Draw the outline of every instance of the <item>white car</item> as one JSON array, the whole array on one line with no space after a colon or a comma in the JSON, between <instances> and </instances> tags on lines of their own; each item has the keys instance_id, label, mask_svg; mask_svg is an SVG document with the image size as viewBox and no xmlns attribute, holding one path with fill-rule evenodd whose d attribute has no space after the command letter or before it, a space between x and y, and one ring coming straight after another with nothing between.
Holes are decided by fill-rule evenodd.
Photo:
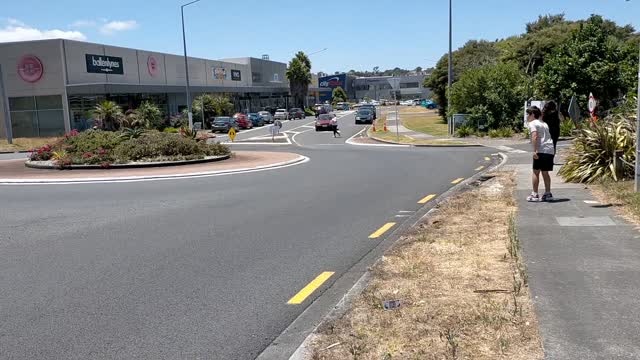
<instances>
[{"instance_id":1,"label":"white car","mask_svg":"<svg viewBox=\"0 0 640 360\"><path fill-rule=\"evenodd\" d=\"M289 118L289 114L287 110L285 109L277 109L274 116L274 120L288 120Z\"/></svg>"}]
</instances>

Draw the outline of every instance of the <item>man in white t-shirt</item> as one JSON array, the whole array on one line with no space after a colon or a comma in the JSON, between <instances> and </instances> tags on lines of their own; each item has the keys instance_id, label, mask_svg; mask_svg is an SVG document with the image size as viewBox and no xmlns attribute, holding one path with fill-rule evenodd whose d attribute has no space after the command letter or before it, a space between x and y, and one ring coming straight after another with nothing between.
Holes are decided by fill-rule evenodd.
<instances>
[{"instance_id":1,"label":"man in white t-shirt","mask_svg":"<svg viewBox=\"0 0 640 360\"><path fill-rule=\"evenodd\" d=\"M553 197L551 193L551 181L549 171L553 171L555 148L550 134L548 125L540 120L541 116L541 112L538 107L533 106L526 109L528 125L531 135L531 139L533 147L533 172L532 181L533 189L532 194L527 197L527 200L531 202L546 201L552 201ZM541 198L538 193L539 183L539 176L542 172L545 188L545 192Z\"/></svg>"}]
</instances>

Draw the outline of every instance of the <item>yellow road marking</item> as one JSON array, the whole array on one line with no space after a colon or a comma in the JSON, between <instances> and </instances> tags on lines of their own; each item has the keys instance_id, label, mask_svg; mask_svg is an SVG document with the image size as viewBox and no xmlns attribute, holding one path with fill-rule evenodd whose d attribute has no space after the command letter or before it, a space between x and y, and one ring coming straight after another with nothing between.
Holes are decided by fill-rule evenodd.
<instances>
[{"instance_id":1,"label":"yellow road marking","mask_svg":"<svg viewBox=\"0 0 640 360\"><path fill-rule=\"evenodd\" d=\"M459 178L454 180L453 179L452 184L457 184L463 181L465 179L463 178Z\"/></svg>"},{"instance_id":2,"label":"yellow road marking","mask_svg":"<svg viewBox=\"0 0 640 360\"><path fill-rule=\"evenodd\" d=\"M436 195L435 194L431 194L418 201L419 204L424 204L436 197Z\"/></svg>"},{"instance_id":3,"label":"yellow road marking","mask_svg":"<svg viewBox=\"0 0 640 360\"><path fill-rule=\"evenodd\" d=\"M484 159L485 161L489 161L492 160L488 157L485 157Z\"/></svg>"},{"instance_id":4,"label":"yellow road marking","mask_svg":"<svg viewBox=\"0 0 640 360\"><path fill-rule=\"evenodd\" d=\"M479 166L479 167L475 169L475 171L479 171L485 168L483 167L485 166Z\"/></svg>"},{"instance_id":5,"label":"yellow road marking","mask_svg":"<svg viewBox=\"0 0 640 360\"><path fill-rule=\"evenodd\" d=\"M300 304L317 289L327 280L335 273L333 272L324 272L319 275L306 286L302 289L287 302L287 304L294 305Z\"/></svg>"},{"instance_id":6,"label":"yellow road marking","mask_svg":"<svg viewBox=\"0 0 640 360\"><path fill-rule=\"evenodd\" d=\"M379 229L375 232L370 235L369 237L370 239L374 239L379 237L381 236L390 229L397 224L394 222L389 222L384 225Z\"/></svg>"}]
</instances>

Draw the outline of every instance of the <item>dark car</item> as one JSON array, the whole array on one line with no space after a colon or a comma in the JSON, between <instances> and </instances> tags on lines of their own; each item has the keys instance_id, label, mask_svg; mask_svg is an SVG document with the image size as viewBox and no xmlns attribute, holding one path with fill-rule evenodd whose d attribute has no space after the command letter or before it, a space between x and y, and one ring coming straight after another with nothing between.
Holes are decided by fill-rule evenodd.
<instances>
[{"instance_id":1,"label":"dark car","mask_svg":"<svg viewBox=\"0 0 640 360\"><path fill-rule=\"evenodd\" d=\"M371 111L372 111L374 120L377 119L376 108L374 105L370 104L364 104L359 107L359 110L367 109Z\"/></svg>"},{"instance_id":2,"label":"dark car","mask_svg":"<svg viewBox=\"0 0 640 360\"><path fill-rule=\"evenodd\" d=\"M257 126L259 127L264 126L265 122L262 116L257 113L249 113L248 116L249 120L252 122L253 126Z\"/></svg>"},{"instance_id":3,"label":"dark car","mask_svg":"<svg viewBox=\"0 0 640 360\"><path fill-rule=\"evenodd\" d=\"M315 123L315 130L318 131L332 131L332 129L331 120L335 117L331 114L323 114L319 115Z\"/></svg>"},{"instance_id":4,"label":"dark car","mask_svg":"<svg viewBox=\"0 0 640 360\"><path fill-rule=\"evenodd\" d=\"M237 132L239 129L239 127L236 121L230 117L215 117L212 123L212 131L213 133L220 132L227 132L232 128L234 128Z\"/></svg>"},{"instance_id":5,"label":"dark car","mask_svg":"<svg viewBox=\"0 0 640 360\"><path fill-rule=\"evenodd\" d=\"M373 112L369 109L365 108L360 108L357 112L355 118L355 123L358 124L372 124L374 120L374 116Z\"/></svg>"},{"instance_id":6,"label":"dark car","mask_svg":"<svg viewBox=\"0 0 640 360\"><path fill-rule=\"evenodd\" d=\"M237 123L240 128L244 129L248 129L253 128L253 122L249 120L248 116L246 114L240 113L236 113L233 117L233 118Z\"/></svg>"},{"instance_id":7,"label":"dark car","mask_svg":"<svg viewBox=\"0 0 640 360\"><path fill-rule=\"evenodd\" d=\"M305 114L303 110L299 108L293 108L289 110L289 117L291 120L298 119L303 119L305 118Z\"/></svg>"}]
</instances>

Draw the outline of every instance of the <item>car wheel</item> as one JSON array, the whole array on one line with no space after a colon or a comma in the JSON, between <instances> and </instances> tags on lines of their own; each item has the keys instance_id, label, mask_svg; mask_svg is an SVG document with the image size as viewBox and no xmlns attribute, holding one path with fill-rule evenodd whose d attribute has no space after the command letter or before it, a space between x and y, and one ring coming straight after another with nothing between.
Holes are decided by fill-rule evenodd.
<instances>
[{"instance_id":1,"label":"car wheel","mask_svg":"<svg viewBox=\"0 0 640 360\"><path fill-rule=\"evenodd\" d=\"M320 130L321 129L317 127L315 128L316 132L319 132Z\"/></svg>"}]
</instances>

